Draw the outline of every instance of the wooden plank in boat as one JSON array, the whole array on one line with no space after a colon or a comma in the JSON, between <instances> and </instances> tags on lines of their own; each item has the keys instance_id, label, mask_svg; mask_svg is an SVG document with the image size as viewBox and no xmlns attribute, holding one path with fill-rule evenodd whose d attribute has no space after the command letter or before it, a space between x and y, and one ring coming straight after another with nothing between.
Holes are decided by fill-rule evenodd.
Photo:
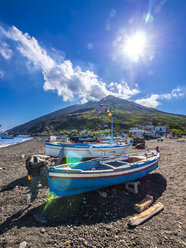
<instances>
[{"instance_id":1,"label":"wooden plank in boat","mask_svg":"<svg viewBox=\"0 0 186 248\"><path fill-rule=\"evenodd\" d=\"M112 169L117 169L115 167L106 163L102 163L100 164L108 167Z\"/></svg>"}]
</instances>

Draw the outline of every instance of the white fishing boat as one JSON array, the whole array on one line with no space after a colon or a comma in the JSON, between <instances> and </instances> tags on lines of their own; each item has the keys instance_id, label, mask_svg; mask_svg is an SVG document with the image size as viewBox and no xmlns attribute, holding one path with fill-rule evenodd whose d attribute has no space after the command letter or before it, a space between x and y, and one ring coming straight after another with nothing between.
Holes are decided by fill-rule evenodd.
<instances>
[{"instance_id":1,"label":"white fishing boat","mask_svg":"<svg viewBox=\"0 0 186 248\"><path fill-rule=\"evenodd\" d=\"M45 146L45 155L54 156L54 157L58 157L61 150L63 149L63 157L70 157L74 156L75 157L79 157L85 159L91 158L102 157L103 156L128 154L130 146L130 144L122 143L124 144L88 144L74 143L70 143L50 142L46 141Z\"/></svg>"},{"instance_id":2,"label":"white fishing boat","mask_svg":"<svg viewBox=\"0 0 186 248\"><path fill-rule=\"evenodd\" d=\"M114 143L113 134L113 120L112 118L111 127L111 139L110 144L92 144L70 143L54 142L56 141L51 142L50 140L46 140L45 145L45 155L54 156L54 157L58 157L61 150L63 151L62 157L76 157L81 159L88 159L106 156L115 155L124 155L128 154L131 143L121 142Z\"/></svg>"}]
</instances>

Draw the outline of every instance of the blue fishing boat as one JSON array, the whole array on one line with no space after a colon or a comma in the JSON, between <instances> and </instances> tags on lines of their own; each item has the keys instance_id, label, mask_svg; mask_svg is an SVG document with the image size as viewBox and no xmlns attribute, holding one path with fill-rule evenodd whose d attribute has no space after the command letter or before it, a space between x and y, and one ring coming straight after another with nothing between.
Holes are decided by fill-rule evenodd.
<instances>
[{"instance_id":1,"label":"blue fishing boat","mask_svg":"<svg viewBox=\"0 0 186 248\"><path fill-rule=\"evenodd\" d=\"M0 139L14 139L14 137L10 135L9 135L5 132L1 133L3 132L0 132Z\"/></svg>"},{"instance_id":2,"label":"blue fishing boat","mask_svg":"<svg viewBox=\"0 0 186 248\"><path fill-rule=\"evenodd\" d=\"M106 157L99 159L93 159L89 161L77 163L70 163L62 165L55 166L50 168L47 175L49 183L49 188L51 193L57 196L67 196L74 195L82 193L99 189L105 187L109 186L123 183L133 181L142 177L154 170L158 167L158 162L160 155L158 151L150 151L152 152L134 154L129 156L125 155L116 155L112 157Z\"/></svg>"}]
</instances>

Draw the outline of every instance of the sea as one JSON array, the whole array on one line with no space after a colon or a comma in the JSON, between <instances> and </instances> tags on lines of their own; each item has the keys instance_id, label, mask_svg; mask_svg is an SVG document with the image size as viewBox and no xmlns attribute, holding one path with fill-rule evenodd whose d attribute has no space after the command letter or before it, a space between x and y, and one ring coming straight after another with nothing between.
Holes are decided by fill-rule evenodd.
<instances>
[{"instance_id":1,"label":"sea","mask_svg":"<svg viewBox=\"0 0 186 248\"><path fill-rule=\"evenodd\" d=\"M27 135L23 136L25 135L21 135L17 137L15 137L12 139L1 139L0 137L0 148L3 147L5 147L19 143L25 142L26 141L34 139L31 137L25 136Z\"/></svg>"}]
</instances>

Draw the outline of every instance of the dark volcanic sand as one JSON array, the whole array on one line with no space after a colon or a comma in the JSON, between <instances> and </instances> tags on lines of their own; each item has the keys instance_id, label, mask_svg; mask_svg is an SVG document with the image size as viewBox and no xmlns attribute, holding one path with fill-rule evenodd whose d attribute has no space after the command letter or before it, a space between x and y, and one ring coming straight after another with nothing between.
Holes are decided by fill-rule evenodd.
<instances>
[{"instance_id":1,"label":"dark volcanic sand","mask_svg":"<svg viewBox=\"0 0 186 248\"><path fill-rule=\"evenodd\" d=\"M31 154L44 153L44 141L39 138L30 141L4 148L0 148L0 190L0 247L19 247L20 242L27 241L27 247L68 247L63 242L67 241L71 242L71 247L122 247L168 247L186 247L185 233L185 227L186 221L184 221L186 192L185 190L186 154L186 143L179 143L174 140L165 140L164 142L152 141L146 142L147 148L153 149L159 144L161 151L161 157L158 169L141 180L140 191L138 195L126 192L123 185L107 188L102 191L107 192L107 197L103 198L97 191L87 193L71 197L59 198L49 206L45 212L45 216L47 223L43 224L39 222L33 217L34 213L41 213L46 203L47 199L48 190L44 189L40 190L38 199L29 207L26 201L27 179L24 159ZM143 199L146 194L151 194L154 198L154 203L159 201L165 205L164 210L143 224L134 228L129 228L127 224L129 218L135 214L133 208L134 204ZM26 157L22 158L23 153Z\"/></svg>"}]
</instances>

